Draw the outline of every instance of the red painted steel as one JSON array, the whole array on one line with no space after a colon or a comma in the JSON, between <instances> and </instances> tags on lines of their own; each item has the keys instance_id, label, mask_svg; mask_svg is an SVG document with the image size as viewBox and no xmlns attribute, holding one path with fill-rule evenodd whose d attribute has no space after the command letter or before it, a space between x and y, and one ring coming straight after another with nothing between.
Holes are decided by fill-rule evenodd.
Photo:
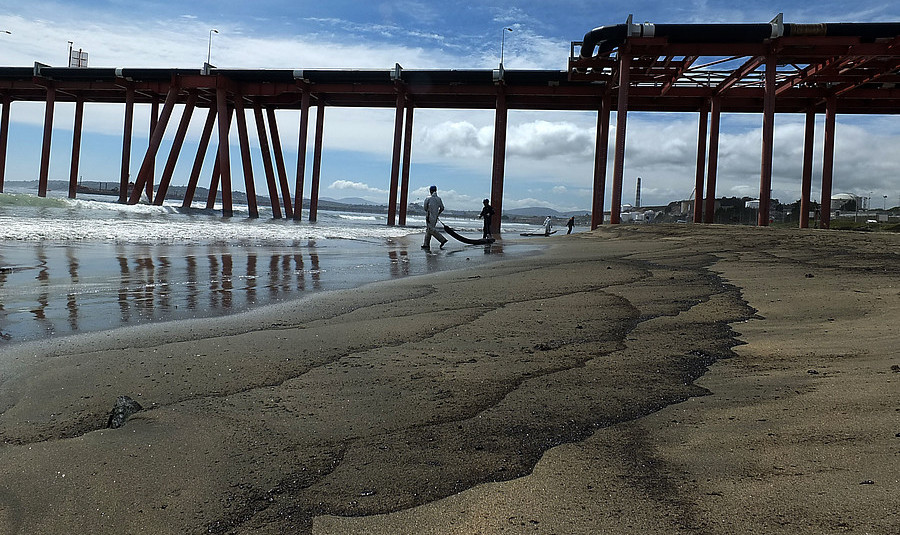
<instances>
[{"instance_id":1,"label":"red painted steel","mask_svg":"<svg viewBox=\"0 0 900 535\"><path fill-rule=\"evenodd\" d=\"M162 112L152 132L148 148L143 160L139 173L129 200L129 204L136 204L140 199L141 193L148 184L152 187L152 183L153 171L155 167L155 160L167 125L175 104L175 98L179 91L178 87L173 85L169 90ZM148 194L148 200L152 200L152 196Z\"/></svg>"},{"instance_id":2,"label":"red painted steel","mask_svg":"<svg viewBox=\"0 0 900 535\"><path fill-rule=\"evenodd\" d=\"M601 99L597 117L597 124L595 144L594 171L591 226L592 231L604 223L603 218L608 160L609 129L612 97L606 93Z\"/></svg>"},{"instance_id":3,"label":"red painted steel","mask_svg":"<svg viewBox=\"0 0 900 535\"><path fill-rule=\"evenodd\" d=\"M220 163L219 152L217 152L211 176L206 205L206 209L210 210L214 209L215 203L218 193L221 174L220 169ZM224 201L223 204L223 217L228 217L224 210Z\"/></svg>"},{"instance_id":4,"label":"red painted steel","mask_svg":"<svg viewBox=\"0 0 900 535\"><path fill-rule=\"evenodd\" d=\"M234 110L236 121L241 155L245 189L247 198L248 208L248 217L253 218L258 218L259 216L250 151L245 109L243 105L243 99L241 95L235 95L234 102Z\"/></svg>"},{"instance_id":5,"label":"red painted steel","mask_svg":"<svg viewBox=\"0 0 900 535\"><path fill-rule=\"evenodd\" d=\"M254 115L260 147L270 200L270 204L273 212L273 218L278 219L282 218L281 206L272 158L268 140L265 121L259 101L255 100L253 106Z\"/></svg>"},{"instance_id":6,"label":"red painted steel","mask_svg":"<svg viewBox=\"0 0 900 535\"><path fill-rule=\"evenodd\" d=\"M403 132L403 122L405 107L405 97L402 88L398 87L395 112L393 148L391 171L390 175L387 222L388 226L394 226L396 217L397 198L400 169Z\"/></svg>"},{"instance_id":7,"label":"red painted steel","mask_svg":"<svg viewBox=\"0 0 900 535\"><path fill-rule=\"evenodd\" d=\"M837 99L836 97L829 97L826 103L825 132L821 194L820 223L820 228L830 229L831 203L833 170L833 166L835 141L835 130Z\"/></svg>"},{"instance_id":8,"label":"red painted steel","mask_svg":"<svg viewBox=\"0 0 900 535\"><path fill-rule=\"evenodd\" d=\"M317 105L313 167L311 181L311 189L309 215L309 221L313 222L317 220L317 213L320 177L323 146L325 103L320 99Z\"/></svg>"},{"instance_id":9,"label":"red painted steel","mask_svg":"<svg viewBox=\"0 0 900 535\"><path fill-rule=\"evenodd\" d=\"M776 72L777 65L775 54L769 54L766 58L765 83L765 92L763 116L760 185L759 204L757 226L768 226L770 209L774 135Z\"/></svg>"},{"instance_id":10,"label":"red painted steel","mask_svg":"<svg viewBox=\"0 0 900 535\"><path fill-rule=\"evenodd\" d=\"M210 107L207 116L201 136L193 165L182 204L182 208L190 208L194 197L202 168L208 148L213 128L215 123L216 113L215 107Z\"/></svg>"},{"instance_id":11,"label":"red painted steel","mask_svg":"<svg viewBox=\"0 0 900 535\"><path fill-rule=\"evenodd\" d=\"M693 223L700 223L703 221L702 216L704 204L704 190L705 168L707 140L708 118L709 110L707 102L701 109L699 114L696 163L695 174L694 201Z\"/></svg>"},{"instance_id":12,"label":"red painted steel","mask_svg":"<svg viewBox=\"0 0 900 535\"><path fill-rule=\"evenodd\" d=\"M810 200L811 193L812 171L816 113L812 107L806 113L802 175L799 223L799 228L808 228L809 224Z\"/></svg>"},{"instance_id":13,"label":"red painted steel","mask_svg":"<svg viewBox=\"0 0 900 535\"><path fill-rule=\"evenodd\" d=\"M11 98L8 93L3 93L2 98L2 112L0 112L0 193L4 192L4 187L8 138L10 114Z\"/></svg>"},{"instance_id":14,"label":"red painted steel","mask_svg":"<svg viewBox=\"0 0 900 535\"><path fill-rule=\"evenodd\" d=\"M308 140L308 127L309 117L310 95L309 90L303 89L301 96L301 105L300 120L298 140L298 150L297 169L295 181L294 208L294 220L302 220L302 212L306 157L306 152Z\"/></svg>"},{"instance_id":15,"label":"red painted steel","mask_svg":"<svg viewBox=\"0 0 900 535\"><path fill-rule=\"evenodd\" d=\"M52 128L56 95L56 88L51 84L46 87L46 96L44 126L40 168L38 196L42 197L46 197L48 185L49 166L50 158L50 152L52 137Z\"/></svg>"},{"instance_id":16,"label":"red painted steel","mask_svg":"<svg viewBox=\"0 0 900 535\"><path fill-rule=\"evenodd\" d=\"M491 199L491 204L494 210L494 214L491 224L491 233L496 237L500 237L503 196L507 127L508 109L506 101L505 87L501 84L497 88L494 135Z\"/></svg>"},{"instance_id":17,"label":"red painted steel","mask_svg":"<svg viewBox=\"0 0 900 535\"><path fill-rule=\"evenodd\" d=\"M189 125L198 97L196 91L192 90L184 107L181 119L177 128L166 164L163 171L158 188L153 201L153 204L160 206L164 203L174 171Z\"/></svg>"},{"instance_id":18,"label":"red painted steel","mask_svg":"<svg viewBox=\"0 0 900 535\"><path fill-rule=\"evenodd\" d=\"M713 223L715 216L715 206L717 179L717 172L720 122L721 108L721 97L716 96L711 99L710 106L711 111L710 116L710 122L709 137L706 180L707 185L705 198L704 223Z\"/></svg>"},{"instance_id":19,"label":"red painted steel","mask_svg":"<svg viewBox=\"0 0 900 535\"><path fill-rule=\"evenodd\" d=\"M614 168L612 190L610 224L620 224L623 177L624 173L625 143L630 79L631 52L626 48L623 52L620 47L617 113L616 140L614 158Z\"/></svg>"},{"instance_id":20,"label":"red painted steel","mask_svg":"<svg viewBox=\"0 0 900 535\"><path fill-rule=\"evenodd\" d=\"M133 115L135 99L135 90L133 84L126 85L125 102L125 108L123 124L123 143L120 175L118 203L127 203L129 191L130 169L133 124Z\"/></svg>"},{"instance_id":21,"label":"red painted steel","mask_svg":"<svg viewBox=\"0 0 900 535\"><path fill-rule=\"evenodd\" d=\"M218 177L221 184L223 217L233 217L229 142L229 132L233 108L228 104L227 91L224 80L217 80L216 100L218 133L217 165L213 175ZM214 200L217 188L210 187Z\"/></svg>"},{"instance_id":22,"label":"red painted steel","mask_svg":"<svg viewBox=\"0 0 900 535\"><path fill-rule=\"evenodd\" d=\"M293 218L293 200L290 191L288 177L284 159L282 146L277 125L277 121L274 108L266 106L267 120L271 137L273 151L279 183L281 188L285 218Z\"/></svg>"},{"instance_id":23,"label":"red painted steel","mask_svg":"<svg viewBox=\"0 0 900 535\"><path fill-rule=\"evenodd\" d=\"M156 159L154 154L154 158L149 163L149 169L145 178L146 182L144 187L148 202L152 202L154 195L154 190L156 163ZM159 121L159 104L158 99L155 95L152 104L151 102L150 125L149 136L152 140L152 136L155 131Z\"/></svg>"},{"instance_id":24,"label":"red painted steel","mask_svg":"<svg viewBox=\"0 0 900 535\"><path fill-rule=\"evenodd\" d=\"M70 171L68 197L72 199L76 198L78 181L79 166L84 110L84 98L79 96L76 102L73 129L73 138Z\"/></svg>"},{"instance_id":25,"label":"red painted steel","mask_svg":"<svg viewBox=\"0 0 900 535\"><path fill-rule=\"evenodd\" d=\"M405 120L403 157L401 175L400 194L398 224L402 226L406 226L406 220L408 204L408 198L409 180L411 160L413 121L414 105L410 102L407 106Z\"/></svg>"}]
</instances>

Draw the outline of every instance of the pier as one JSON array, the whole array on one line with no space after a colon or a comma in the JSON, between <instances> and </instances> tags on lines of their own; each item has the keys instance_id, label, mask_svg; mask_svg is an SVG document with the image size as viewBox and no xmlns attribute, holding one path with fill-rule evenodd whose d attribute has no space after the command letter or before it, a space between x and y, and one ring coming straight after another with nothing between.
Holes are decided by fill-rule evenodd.
<instances>
[{"instance_id":1,"label":"pier","mask_svg":"<svg viewBox=\"0 0 900 535\"><path fill-rule=\"evenodd\" d=\"M698 137L693 222L712 223L716 186L719 126L722 113L762 113L758 225L768 226L776 114L804 114L806 123L801 182L801 228L808 227L816 115L825 114L821 193L824 204L831 198L836 114L898 114L900 104L900 23L785 24L780 16L765 24L689 25L622 24L594 29L581 41L572 41L566 70L471 70L406 70L399 65L381 70L218 69L206 64L203 69L65 68L38 64L28 67L0 67L0 193L4 186L10 107L21 100L45 103L38 195L46 196L55 102L75 102L69 196L76 197L84 103L115 103L124 106L119 203L138 203L142 196L161 206L179 161L189 125L199 108L204 125L181 206L189 208L196 202L210 209L221 193L223 216L232 216L233 177L229 138L232 127L237 129L242 177L251 218L259 216L251 159L261 157L273 216L300 219L306 175L310 174L309 220L316 221L326 108L330 107L395 108L392 161L390 176L387 225L406 225L413 118L416 108L465 109L494 109L495 119L491 188L495 233L499 233L503 202L507 115L510 109L593 111L597 116L591 228L602 225L611 111L616 110L610 223L620 223L628 112L685 112L698 114ZM152 107L148 146L141 162L131 162L134 108L139 105ZM299 140L280 139L275 110L297 110L300 127ZM207 199L194 200L209 143L218 148ZM171 150L158 177L155 163L165 135L172 135ZM290 173L282 153L284 142L297 143L298 159ZM315 110L312 170L306 170L309 118ZM830 209L822 209L820 226L829 227ZM183 106L180 118L172 117L176 105Z\"/></svg>"}]
</instances>

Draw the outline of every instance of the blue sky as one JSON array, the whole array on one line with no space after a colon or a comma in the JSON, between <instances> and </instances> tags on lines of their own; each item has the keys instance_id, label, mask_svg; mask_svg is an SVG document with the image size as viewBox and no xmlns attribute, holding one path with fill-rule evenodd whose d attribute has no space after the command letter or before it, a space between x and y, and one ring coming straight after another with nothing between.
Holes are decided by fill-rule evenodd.
<instances>
[{"instance_id":1,"label":"blue sky","mask_svg":"<svg viewBox=\"0 0 900 535\"><path fill-rule=\"evenodd\" d=\"M498 64L503 27L515 29L505 35L504 62L507 69L565 69L570 43L597 26L622 23L630 13L636 21L666 23L766 22L782 11L786 22L855 22L900 21L900 4L864 0L853 2L630 1L402 2L213 1L125 0L60 2L0 0L0 33L1 64L26 67L36 62L65 66L69 40L90 54L90 67L201 67L206 58L212 27L211 63L222 68L340 68L389 69L397 62L407 69L491 69ZM560 210L590 209L595 113L510 111L504 207L546 206ZM429 184L437 184L448 207L475 210L490 191L493 111L420 110L415 113L410 190L410 200L422 199ZM359 197L386 203L392 152L393 109L327 109L320 195L334 198ZM690 197L693 191L697 128L697 114L629 113L623 202L632 200L637 176L642 177L643 204L658 204ZM874 197L873 206L900 205L900 117L838 117L833 191ZM758 196L761 115L728 113L722 117L717 196ZM118 180L123 106L86 105L80 173L84 180ZM43 105L14 102L6 180L31 180L38 176ZM787 203L800 198L803 116L777 115L772 195ZM74 105L59 103L56 108L50 179L68 179ZM278 112L279 126L288 169L295 167L298 112ZM185 184L205 114L196 114L172 183ZM136 109L132 174L136 174L146 143L150 109ZM819 199L823 121L818 119L813 199ZM165 137L171 141L181 111L177 109ZM266 191L264 174L256 169L257 191ZM166 155L161 154L157 169L161 171ZM211 156L203 175L208 180Z\"/></svg>"}]
</instances>

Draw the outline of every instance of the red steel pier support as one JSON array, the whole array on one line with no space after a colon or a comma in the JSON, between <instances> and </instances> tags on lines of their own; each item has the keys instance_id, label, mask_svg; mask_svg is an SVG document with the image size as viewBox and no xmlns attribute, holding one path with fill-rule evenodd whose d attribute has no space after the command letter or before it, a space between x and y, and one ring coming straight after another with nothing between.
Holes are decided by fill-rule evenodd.
<instances>
[{"instance_id":1,"label":"red steel pier support","mask_svg":"<svg viewBox=\"0 0 900 535\"><path fill-rule=\"evenodd\" d=\"M154 153L154 158L149 165L149 171L146 177L146 184L144 188L147 196L148 202L152 202L154 195L153 196L154 188L156 163L155 159L156 155ZM150 136L152 139L152 136L155 131L159 121L159 103L156 95L151 103L150 124ZM158 146L156 150L158 153Z\"/></svg>"},{"instance_id":2,"label":"red steel pier support","mask_svg":"<svg viewBox=\"0 0 900 535\"><path fill-rule=\"evenodd\" d=\"M285 217L288 218L293 218L293 201L290 191L287 173L284 159L282 145L280 139L275 112L275 108L267 107L266 110L276 168L282 195Z\"/></svg>"},{"instance_id":3,"label":"red steel pier support","mask_svg":"<svg viewBox=\"0 0 900 535\"><path fill-rule=\"evenodd\" d=\"M388 226L395 226L398 187L401 157L405 103L404 92L398 82L395 112L393 147L389 192L387 222Z\"/></svg>"},{"instance_id":4,"label":"red steel pier support","mask_svg":"<svg viewBox=\"0 0 900 535\"><path fill-rule=\"evenodd\" d=\"M821 220L821 228L830 229L831 202L833 171L836 113L837 100L835 96L831 96L826 99L825 135L824 146L820 212Z\"/></svg>"},{"instance_id":5,"label":"red steel pier support","mask_svg":"<svg viewBox=\"0 0 900 535\"><path fill-rule=\"evenodd\" d=\"M153 171L155 167L155 160L169 119L174 108L175 101L179 90L178 86L173 84L169 89L165 103L161 114L152 133L147 151L145 154L135 185L129 200L129 204L136 204L140 199L141 192L147 184L152 184ZM148 196L148 200L152 200L152 190Z\"/></svg>"},{"instance_id":6,"label":"red steel pier support","mask_svg":"<svg viewBox=\"0 0 900 535\"><path fill-rule=\"evenodd\" d=\"M245 109L243 103L243 96L238 93L234 95L234 109L236 120L241 154L245 188L248 206L248 215L251 219L259 217L252 166L249 144L249 138L247 129Z\"/></svg>"},{"instance_id":7,"label":"red steel pier support","mask_svg":"<svg viewBox=\"0 0 900 535\"><path fill-rule=\"evenodd\" d=\"M83 122L84 103L84 99L82 95L78 95L76 101L73 131L73 139L69 181L68 198L72 199L76 198L78 178L81 142Z\"/></svg>"},{"instance_id":8,"label":"red steel pier support","mask_svg":"<svg viewBox=\"0 0 900 535\"><path fill-rule=\"evenodd\" d=\"M406 222L408 199L409 179L411 159L413 117L414 107L412 103L408 102L407 106L404 131L404 142L403 157L401 175L399 210L399 225L404 226Z\"/></svg>"},{"instance_id":9,"label":"red steel pier support","mask_svg":"<svg viewBox=\"0 0 900 535\"><path fill-rule=\"evenodd\" d=\"M601 105L598 111L595 147L593 193L591 224L591 231L603 224L603 217L608 159L608 146L611 97L608 93L601 96Z\"/></svg>"},{"instance_id":10,"label":"red steel pier support","mask_svg":"<svg viewBox=\"0 0 900 535\"><path fill-rule=\"evenodd\" d=\"M705 205L703 222L708 223L713 223L715 214L716 182L717 182L717 165L719 141L719 133L721 109L721 98L717 96L711 99L711 112L710 119L708 152Z\"/></svg>"},{"instance_id":11,"label":"red steel pier support","mask_svg":"<svg viewBox=\"0 0 900 535\"><path fill-rule=\"evenodd\" d=\"M213 176L218 178L221 183L223 217L233 217L229 142L229 134L232 110L227 104L227 87L224 79L217 77L216 99L218 132L217 166L214 167ZM214 201L216 188L211 186L210 196Z\"/></svg>"},{"instance_id":12,"label":"red steel pier support","mask_svg":"<svg viewBox=\"0 0 900 535\"><path fill-rule=\"evenodd\" d=\"M758 226L768 226L771 198L771 186L773 155L774 132L776 64L776 57L772 53L766 57L764 106L762 135L762 151L758 218L757 222Z\"/></svg>"},{"instance_id":13,"label":"red steel pier support","mask_svg":"<svg viewBox=\"0 0 900 535\"><path fill-rule=\"evenodd\" d=\"M192 204L202 167L209 144L213 127L215 123L216 113L214 106L210 106L201 136L184 197L182 204L182 208L189 208Z\"/></svg>"},{"instance_id":14,"label":"red steel pier support","mask_svg":"<svg viewBox=\"0 0 900 535\"><path fill-rule=\"evenodd\" d=\"M800 202L799 228L809 228L809 223L810 201L811 193L812 171L816 113L814 108L810 107L807 111L805 124L804 147L802 173L801 197Z\"/></svg>"},{"instance_id":15,"label":"red steel pier support","mask_svg":"<svg viewBox=\"0 0 900 535\"><path fill-rule=\"evenodd\" d=\"M508 110L505 91L502 81L498 88L495 115L493 158L491 196L491 203L495 213L492 219L491 232L496 237L500 236L502 210L505 163L505 158Z\"/></svg>"},{"instance_id":16,"label":"red steel pier support","mask_svg":"<svg viewBox=\"0 0 900 535\"><path fill-rule=\"evenodd\" d=\"M47 191L48 181L53 118L56 93L55 87L51 83L46 88L46 97L44 127L38 191L39 197L46 197Z\"/></svg>"},{"instance_id":17,"label":"red steel pier support","mask_svg":"<svg viewBox=\"0 0 900 535\"><path fill-rule=\"evenodd\" d=\"M8 138L11 97L7 92L2 95L2 112L0 112L0 193L4 192L4 187Z\"/></svg>"},{"instance_id":18,"label":"red steel pier support","mask_svg":"<svg viewBox=\"0 0 900 535\"><path fill-rule=\"evenodd\" d=\"M123 143L121 165L118 202L123 204L128 201L129 191L131 148L132 144L133 116L135 96L135 91L133 85L129 83L126 87L124 120L123 131Z\"/></svg>"},{"instance_id":19,"label":"red steel pier support","mask_svg":"<svg viewBox=\"0 0 900 535\"><path fill-rule=\"evenodd\" d=\"M256 124L264 170L266 178L273 218L279 219L282 217L281 206L270 149L268 142L266 127L261 105L258 100L254 100L253 106L254 118Z\"/></svg>"},{"instance_id":20,"label":"red steel pier support","mask_svg":"<svg viewBox=\"0 0 900 535\"><path fill-rule=\"evenodd\" d=\"M314 222L317 220L317 210L321 169L323 143L325 103L321 96L318 100L317 109L314 150L313 167L311 181L311 190L309 216L309 221Z\"/></svg>"},{"instance_id":21,"label":"red steel pier support","mask_svg":"<svg viewBox=\"0 0 900 535\"><path fill-rule=\"evenodd\" d=\"M708 104L704 104L699 113L696 166L695 175L694 204L693 223L702 223L702 219L704 192L704 179L706 155L707 130L709 109Z\"/></svg>"},{"instance_id":22,"label":"red steel pier support","mask_svg":"<svg viewBox=\"0 0 900 535\"><path fill-rule=\"evenodd\" d=\"M627 115L630 78L631 54L627 46L619 46L619 81L617 111L616 137L612 191L610 224L620 224L622 192L624 169L625 148Z\"/></svg>"},{"instance_id":23,"label":"red steel pier support","mask_svg":"<svg viewBox=\"0 0 900 535\"><path fill-rule=\"evenodd\" d=\"M309 90L303 87L301 95L301 109L298 140L298 150L297 169L295 183L294 212L293 216L295 220L302 220L303 195L305 175L306 151L308 140L308 130L310 99L310 95Z\"/></svg>"},{"instance_id":24,"label":"red steel pier support","mask_svg":"<svg viewBox=\"0 0 900 535\"><path fill-rule=\"evenodd\" d=\"M191 91L186 102L166 164L155 196L152 203L161 207L165 199L174 171L190 122L198 97L197 91Z\"/></svg>"}]
</instances>

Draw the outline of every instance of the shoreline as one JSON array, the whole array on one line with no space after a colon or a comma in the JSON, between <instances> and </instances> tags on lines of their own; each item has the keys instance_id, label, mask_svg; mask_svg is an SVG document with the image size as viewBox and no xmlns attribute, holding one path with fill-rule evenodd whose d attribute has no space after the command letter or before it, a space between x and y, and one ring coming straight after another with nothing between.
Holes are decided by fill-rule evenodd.
<instances>
[{"instance_id":1,"label":"shoreline","mask_svg":"<svg viewBox=\"0 0 900 535\"><path fill-rule=\"evenodd\" d=\"M320 297L315 307L289 303L244 331L189 331L176 343L160 330L107 347L50 347L40 362L19 363L23 373L1 377L0 400L4 482L0 490L0 527L54 533L82 529L98 532L359 533L498 533L536 529L568 533L627 532L626 526L661 533L713 528L740 504L770 511L777 503L747 501L740 493L741 478L696 449L717 441L714 452L733 452L744 464L759 462L727 422L712 417L752 389L738 369L759 371L774 364L767 352L779 348L784 383L803 378L804 392L814 396L816 380L830 377L827 371L814 375L791 352L803 346L791 324L810 328L791 311L814 287L825 296L842 274L804 276L803 262L840 265L857 257L833 254L835 247L896 251L897 236L869 236L863 243L832 232L710 227L603 228L555 241L552 249L537 256L383 282ZM101 429L115 396L128 394L146 407L119 430ZM759 426L754 411L786 429L797 423L773 417L770 398L747 396L740 426ZM867 256L869 281L893 280L895 251ZM876 508L857 495L835 513L856 529L897 525L860 522L841 513ZM785 529L764 513L727 526ZM778 271L780 300L764 300L767 270ZM858 484L896 505L896 479L883 487ZM811 515L811 497L770 492ZM850 321L852 307L819 321L828 328ZM897 287L878 296L897 311ZM765 484L779 489L770 469L757 472ZM894 343L897 335L881 329L878 343ZM814 404L803 406L807 418L822 418ZM878 465L887 478L893 473L882 455ZM879 397L852 411L863 415ZM882 410L879 430L890 425ZM788 442L781 446L795 452L803 449Z\"/></svg>"}]
</instances>

